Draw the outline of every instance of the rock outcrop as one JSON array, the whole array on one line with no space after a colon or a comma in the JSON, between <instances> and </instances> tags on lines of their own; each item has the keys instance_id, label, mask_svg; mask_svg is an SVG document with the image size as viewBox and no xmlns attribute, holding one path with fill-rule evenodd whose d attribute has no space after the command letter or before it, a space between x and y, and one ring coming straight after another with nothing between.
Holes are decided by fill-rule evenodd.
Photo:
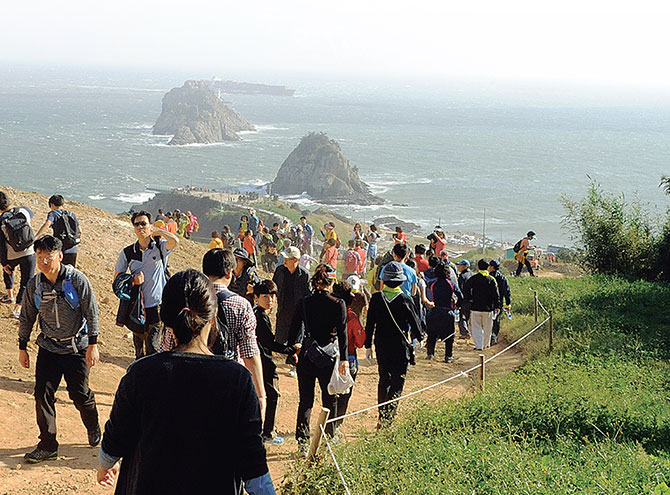
<instances>
[{"instance_id":1,"label":"rock outcrop","mask_svg":"<svg viewBox=\"0 0 670 495\"><path fill-rule=\"evenodd\" d=\"M348 159L344 156L338 143L330 139L323 133L310 133L302 138L298 146L293 150L282 164L272 185L272 193L283 195L299 194L306 192L313 199L318 202L328 204L357 204L362 205L383 204L384 200L371 194L368 185L360 180L357 168L351 165Z\"/></svg>"},{"instance_id":2,"label":"rock outcrop","mask_svg":"<svg viewBox=\"0 0 670 495\"><path fill-rule=\"evenodd\" d=\"M183 87L171 89L162 99L162 111L153 128L153 135L174 135L168 144L173 145L178 145L198 143L212 143L241 140L237 132L255 129L250 123L234 110L224 105L204 81L185 81Z\"/></svg>"}]
</instances>

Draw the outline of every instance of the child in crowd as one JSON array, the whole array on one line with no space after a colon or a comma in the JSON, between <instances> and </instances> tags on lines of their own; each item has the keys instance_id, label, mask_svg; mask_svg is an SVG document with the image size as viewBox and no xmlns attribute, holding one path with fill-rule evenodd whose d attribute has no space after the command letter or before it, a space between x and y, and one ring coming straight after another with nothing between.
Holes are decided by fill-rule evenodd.
<instances>
[{"instance_id":1,"label":"child in crowd","mask_svg":"<svg viewBox=\"0 0 670 495\"><path fill-rule=\"evenodd\" d=\"M275 243L269 244L266 251L262 256L261 260L263 269L267 272L272 274L275 270L278 265L279 259L277 253L277 249Z\"/></svg>"},{"instance_id":2,"label":"child in crowd","mask_svg":"<svg viewBox=\"0 0 670 495\"><path fill-rule=\"evenodd\" d=\"M253 235L252 231L248 230L244 233L243 244L243 248L249 255L250 260L256 265L256 242Z\"/></svg>"},{"instance_id":3,"label":"child in crowd","mask_svg":"<svg viewBox=\"0 0 670 495\"><path fill-rule=\"evenodd\" d=\"M214 249L224 249L224 245L222 240L217 231L213 231L211 234L211 239L209 243L208 248L209 250Z\"/></svg>"},{"instance_id":4,"label":"child in crowd","mask_svg":"<svg viewBox=\"0 0 670 495\"><path fill-rule=\"evenodd\" d=\"M365 247L365 240L356 240L355 243L355 252L360 256L361 261L358 273L360 277L365 277L366 271L366 257L367 251Z\"/></svg>"},{"instance_id":5,"label":"child in crowd","mask_svg":"<svg viewBox=\"0 0 670 495\"><path fill-rule=\"evenodd\" d=\"M395 244L406 244L406 236L403 232L401 227L397 226L395 229L395 234L394 232L393 237Z\"/></svg>"},{"instance_id":6,"label":"child in crowd","mask_svg":"<svg viewBox=\"0 0 670 495\"><path fill-rule=\"evenodd\" d=\"M234 243L235 243L235 239L230 227L229 225L224 225L222 229L221 236L222 241L225 249L233 249Z\"/></svg>"},{"instance_id":7,"label":"child in crowd","mask_svg":"<svg viewBox=\"0 0 670 495\"><path fill-rule=\"evenodd\" d=\"M272 312L276 302L277 286L272 280L265 279L254 286L254 312L256 319L256 334L262 362L264 384L267 397L265 416L263 423L262 434L264 443L282 444L285 440L279 436L274 436L276 414L280 393L278 388L279 378L272 357L273 351L291 356L297 360L296 353L301 349L301 344L297 343L293 346L289 346L276 342L272 330L271 321L268 314Z\"/></svg>"},{"instance_id":8,"label":"child in crowd","mask_svg":"<svg viewBox=\"0 0 670 495\"><path fill-rule=\"evenodd\" d=\"M240 245L241 248L244 237L245 233L249 230L249 223L248 216L246 215L242 215L240 219L240 221L238 229L238 238Z\"/></svg>"},{"instance_id":9,"label":"child in crowd","mask_svg":"<svg viewBox=\"0 0 670 495\"><path fill-rule=\"evenodd\" d=\"M326 245L327 246L324 253L323 260L324 263L328 264L335 270L337 269L338 251L336 245L336 241L333 237L327 240Z\"/></svg>"}]
</instances>

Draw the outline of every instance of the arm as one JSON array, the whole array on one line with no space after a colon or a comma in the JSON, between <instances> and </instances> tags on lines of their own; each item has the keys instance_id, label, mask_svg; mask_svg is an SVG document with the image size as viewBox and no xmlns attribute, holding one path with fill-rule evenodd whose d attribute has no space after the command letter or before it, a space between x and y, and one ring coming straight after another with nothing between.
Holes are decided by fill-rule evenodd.
<instances>
[{"instance_id":1,"label":"arm","mask_svg":"<svg viewBox=\"0 0 670 495\"><path fill-rule=\"evenodd\" d=\"M347 321L347 316L346 307L344 301L339 300L340 309L340 313L337 321L336 330L338 341L340 353L340 362L347 361L348 364L348 344Z\"/></svg>"},{"instance_id":2,"label":"arm","mask_svg":"<svg viewBox=\"0 0 670 495\"><path fill-rule=\"evenodd\" d=\"M415 306L413 302L410 298L403 298L404 304L407 311L407 321L410 326L411 330L411 334L412 338L415 338L420 341L423 339L423 336L419 319L415 310Z\"/></svg>"},{"instance_id":3,"label":"arm","mask_svg":"<svg viewBox=\"0 0 670 495\"><path fill-rule=\"evenodd\" d=\"M460 308L462 306L463 300L464 299L463 294L457 284L454 287L454 293L455 293L457 297L456 306Z\"/></svg>"},{"instance_id":4,"label":"arm","mask_svg":"<svg viewBox=\"0 0 670 495\"><path fill-rule=\"evenodd\" d=\"M38 239L46 233L46 231L52 224L51 220L47 217L47 219L37 232L34 237L36 238L34 239Z\"/></svg>"},{"instance_id":5,"label":"arm","mask_svg":"<svg viewBox=\"0 0 670 495\"><path fill-rule=\"evenodd\" d=\"M19 363L25 368L29 368L30 364L29 356L27 351L27 347L33 327L38 315L38 310L35 305L33 295L35 288L35 279L33 278L28 282L25 294L22 302L21 311L19 319Z\"/></svg>"},{"instance_id":6,"label":"arm","mask_svg":"<svg viewBox=\"0 0 670 495\"><path fill-rule=\"evenodd\" d=\"M265 415L266 401L266 392L265 392L261 359L259 354L251 357L243 358L245 367L251 372L253 384L257 394L261 415Z\"/></svg>"},{"instance_id":7,"label":"arm","mask_svg":"<svg viewBox=\"0 0 670 495\"><path fill-rule=\"evenodd\" d=\"M171 233L166 230L158 229L154 229L152 232L152 236L160 236L166 240L165 250L169 252L176 248L180 241L179 236Z\"/></svg>"},{"instance_id":8,"label":"arm","mask_svg":"<svg viewBox=\"0 0 670 495\"><path fill-rule=\"evenodd\" d=\"M93 290L89 280L86 276L82 274L82 279L79 279L77 288L80 301L80 306L82 310L82 314L86 320L88 328L89 342L88 348L86 354L86 359L89 367L95 366L99 359L99 354L97 345L97 341L99 330L98 322L99 310Z\"/></svg>"}]
</instances>

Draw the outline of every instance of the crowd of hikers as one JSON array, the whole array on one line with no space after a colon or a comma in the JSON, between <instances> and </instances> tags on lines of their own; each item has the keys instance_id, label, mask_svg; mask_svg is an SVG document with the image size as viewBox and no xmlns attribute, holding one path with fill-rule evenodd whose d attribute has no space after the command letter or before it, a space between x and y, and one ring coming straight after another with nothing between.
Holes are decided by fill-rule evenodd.
<instances>
[{"instance_id":1,"label":"crowd of hikers","mask_svg":"<svg viewBox=\"0 0 670 495\"><path fill-rule=\"evenodd\" d=\"M2 301L13 304L12 312L19 320L19 362L29 368L28 344L34 324L38 322L35 394L40 443L24 457L29 464L57 458L58 448L55 415L55 393L62 377L86 428L90 446L100 445L98 483L116 487L116 494L206 492L215 478L223 493L274 494L263 445L284 443L274 428L280 394L275 354L282 354L299 386L295 435L302 452L310 440L310 418L318 379L323 407L329 408L331 419L345 415L361 361L371 363L374 345L378 372L378 404L401 396L407 374L425 343L427 360L435 359L437 340L445 342L444 362L452 363L454 337L471 338L477 351L497 344L502 313L511 318L511 292L498 260L479 260L473 268L468 260L450 261L444 232L438 225L423 243L410 247L400 227L392 234L393 248L382 253L378 228L355 225L345 245L330 222L316 232L304 216L296 226L287 221L266 228L253 210L242 217L236 234L227 226L214 234L200 266L170 275L169 256L193 230L185 221L182 235L179 220L196 216L189 214L137 211L129 217L137 240L120 251L110 283L119 303L115 324L132 330L136 359L120 382L104 432L100 427L95 396L88 384L89 369L98 362L98 305L87 275L76 269L76 250L82 234L77 218L65 209L62 195L49 198L50 213L36 235L32 233L30 209L10 205L7 195L0 191L0 255L8 293ZM379 407L377 428L387 427L396 415L397 401ZM535 233L531 232L515 248L520 273ZM342 420L327 424L326 434L337 437ZM21 268L20 290L13 289L13 268ZM189 473L183 478L173 476L177 472Z\"/></svg>"}]
</instances>

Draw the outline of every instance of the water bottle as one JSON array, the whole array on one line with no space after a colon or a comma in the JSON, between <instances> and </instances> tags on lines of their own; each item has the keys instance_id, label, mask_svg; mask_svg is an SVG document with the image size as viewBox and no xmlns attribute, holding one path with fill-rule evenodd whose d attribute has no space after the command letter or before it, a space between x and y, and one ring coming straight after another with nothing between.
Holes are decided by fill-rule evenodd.
<instances>
[{"instance_id":1,"label":"water bottle","mask_svg":"<svg viewBox=\"0 0 670 495\"><path fill-rule=\"evenodd\" d=\"M453 310L449 313L453 316L455 324L456 323L458 323L460 319L460 314L459 310Z\"/></svg>"}]
</instances>

